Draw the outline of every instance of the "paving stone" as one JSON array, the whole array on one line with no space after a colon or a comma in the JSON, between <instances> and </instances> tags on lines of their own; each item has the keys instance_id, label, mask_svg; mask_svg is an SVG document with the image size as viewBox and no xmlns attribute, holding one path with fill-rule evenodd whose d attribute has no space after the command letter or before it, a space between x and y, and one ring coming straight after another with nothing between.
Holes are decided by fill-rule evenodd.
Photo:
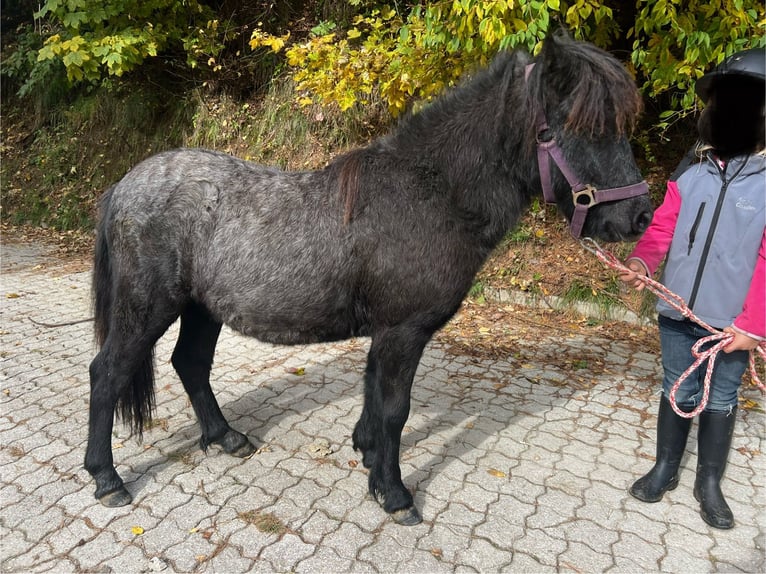
<instances>
[{"instance_id":1,"label":"paving stone","mask_svg":"<svg viewBox=\"0 0 766 574\"><path fill-rule=\"evenodd\" d=\"M272 565L275 571L284 572L295 570L296 565L308 557L313 555L315 551L315 547L302 541L299 537L293 534L286 534L279 540L265 548L261 554L261 557Z\"/></svg>"},{"instance_id":2,"label":"paving stone","mask_svg":"<svg viewBox=\"0 0 766 574\"><path fill-rule=\"evenodd\" d=\"M90 323L46 330L28 320L70 321L89 315L89 273L30 271L28 267L2 273L2 290L22 295L14 299L0 298L0 526L2 572L390 572L762 572L766 566L766 464L763 409L740 409L727 474L722 484L738 524L732 531L717 531L702 523L692 492L696 461L696 423L683 461L679 487L655 504L644 504L627 495L627 487L653 465L660 362L654 355L609 337L539 337L519 343L525 362L456 354L439 336L427 346L412 391L412 412L402 439L402 478L411 489L425 521L412 528L397 526L367 494L367 473L350 439L361 412L367 339L292 348L266 345L223 328L210 381L231 424L263 449L248 459L238 459L213 448L204 454L199 448L199 424L169 360L179 331L176 323L157 344L157 413L141 444L117 421L112 437L114 461L135 501L124 508L105 508L93 497L94 483L82 466L87 437L89 388L88 365L95 353ZM600 353L602 376L566 368L559 355L576 356L585 349ZM315 458L306 448L318 439L326 439L333 451ZM762 403L758 390L745 388L743 396ZM287 370L298 365L306 370L300 378ZM579 390L567 384L573 379L588 384Z\"/></svg>"}]
</instances>

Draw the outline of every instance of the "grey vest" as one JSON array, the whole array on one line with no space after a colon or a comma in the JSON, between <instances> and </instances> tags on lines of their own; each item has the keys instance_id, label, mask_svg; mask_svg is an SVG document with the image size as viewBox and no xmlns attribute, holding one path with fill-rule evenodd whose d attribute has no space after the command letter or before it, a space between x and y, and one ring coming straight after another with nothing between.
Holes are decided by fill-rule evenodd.
<instances>
[{"instance_id":1,"label":"grey vest","mask_svg":"<svg viewBox=\"0 0 766 574\"><path fill-rule=\"evenodd\" d=\"M664 285L687 301L695 315L713 327L720 329L730 325L741 312L752 278L766 224L766 159L763 155L738 156L729 161L724 171L710 155L704 160L687 168L677 180L681 201L680 211L661 280ZM679 321L683 316L660 299L657 304L659 314Z\"/></svg>"}]
</instances>

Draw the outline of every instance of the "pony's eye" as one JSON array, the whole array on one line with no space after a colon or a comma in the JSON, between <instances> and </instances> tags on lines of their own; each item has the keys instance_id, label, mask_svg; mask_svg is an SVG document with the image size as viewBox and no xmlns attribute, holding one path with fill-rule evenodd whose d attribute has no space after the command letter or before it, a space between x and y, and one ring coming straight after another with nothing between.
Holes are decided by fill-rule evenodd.
<instances>
[{"instance_id":1,"label":"pony's eye","mask_svg":"<svg viewBox=\"0 0 766 574\"><path fill-rule=\"evenodd\" d=\"M551 129L546 128L541 130L537 134L537 139L538 143L542 143L549 142L553 139L554 135Z\"/></svg>"}]
</instances>

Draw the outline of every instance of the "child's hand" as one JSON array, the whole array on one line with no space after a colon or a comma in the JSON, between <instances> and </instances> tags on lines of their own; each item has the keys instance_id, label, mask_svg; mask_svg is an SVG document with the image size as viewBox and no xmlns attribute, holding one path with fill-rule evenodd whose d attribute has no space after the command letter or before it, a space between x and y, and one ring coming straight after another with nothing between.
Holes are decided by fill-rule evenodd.
<instances>
[{"instance_id":1,"label":"child's hand","mask_svg":"<svg viewBox=\"0 0 766 574\"><path fill-rule=\"evenodd\" d=\"M734 337L727 345L723 347L723 351L727 353L740 350L749 351L754 350L761 342L742 333L730 326L723 329L723 331L733 335Z\"/></svg>"},{"instance_id":2,"label":"child's hand","mask_svg":"<svg viewBox=\"0 0 766 574\"><path fill-rule=\"evenodd\" d=\"M646 276L646 270L642 264L635 260L629 260L625 265L631 270L620 273L619 279L629 284L638 291L641 291L646 284L638 278L641 277Z\"/></svg>"}]
</instances>

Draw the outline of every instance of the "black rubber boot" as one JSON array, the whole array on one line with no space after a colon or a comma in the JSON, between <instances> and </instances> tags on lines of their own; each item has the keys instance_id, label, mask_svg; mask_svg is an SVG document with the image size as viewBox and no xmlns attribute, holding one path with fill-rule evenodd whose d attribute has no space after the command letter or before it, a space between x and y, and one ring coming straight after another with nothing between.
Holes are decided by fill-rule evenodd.
<instances>
[{"instance_id":1,"label":"black rubber boot","mask_svg":"<svg viewBox=\"0 0 766 574\"><path fill-rule=\"evenodd\" d=\"M731 444L736 417L736 406L730 413L724 412L702 412L699 419L698 440L698 457L697 472L694 489L694 496L701 506L701 516L706 523L718 529L731 529L734 525L733 514L723 496L719 485L724 473Z\"/></svg>"},{"instance_id":2,"label":"black rubber boot","mask_svg":"<svg viewBox=\"0 0 766 574\"><path fill-rule=\"evenodd\" d=\"M633 497L645 502L659 502L666 491L675 489L678 484L678 472L691 425L691 419L678 416L673 410L668 399L663 394L660 401L657 428L656 462L653 468L644 476L639 479L630 487L629 492Z\"/></svg>"}]
</instances>

